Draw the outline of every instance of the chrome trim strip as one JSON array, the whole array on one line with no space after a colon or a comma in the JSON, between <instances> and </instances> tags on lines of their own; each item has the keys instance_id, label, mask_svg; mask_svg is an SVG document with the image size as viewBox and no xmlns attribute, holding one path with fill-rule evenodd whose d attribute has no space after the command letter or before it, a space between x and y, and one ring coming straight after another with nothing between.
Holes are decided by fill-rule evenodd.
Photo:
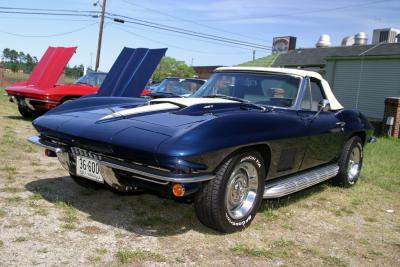
<instances>
[{"instance_id":1,"label":"chrome trim strip","mask_svg":"<svg viewBox=\"0 0 400 267\"><path fill-rule=\"evenodd\" d=\"M104 162L103 160L99 162L100 164L111 168L120 170L140 175L145 176L144 178L148 177L154 179L162 181L172 182L183 183L190 183L207 181L215 178L215 176L213 175L201 175L190 177L168 177L147 172L128 167L113 163L105 161ZM140 178L138 177L134 176L136 177L134 178Z\"/></svg>"},{"instance_id":2,"label":"chrome trim strip","mask_svg":"<svg viewBox=\"0 0 400 267\"><path fill-rule=\"evenodd\" d=\"M52 146L52 145L48 143L44 143L41 139L40 137L36 136L32 136L27 139L27 140L31 143L42 147L49 150L56 152L63 152L64 150L63 148L56 146Z\"/></svg>"},{"instance_id":3,"label":"chrome trim strip","mask_svg":"<svg viewBox=\"0 0 400 267\"><path fill-rule=\"evenodd\" d=\"M139 179L160 184L166 184L170 182L185 183L189 183L202 182L210 180L215 178L215 175L209 174L200 175L195 174L190 176L190 173L186 176L178 177L182 174L178 174L175 178L173 173L169 173L164 176L163 175L151 173L146 171L139 170L128 166L124 166L121 164L114 163L105 161L101 156L94 157L95 153L78 148L72 147L71 149L73 156L80 155L85 155L92 158L98 160L100 165L107 167L124 171L134 174L133 177ZM55 152L59 155L66 150L62 148L57 146L52 146L51 144L43 142L40 137L36 136L32 136L27 139L30 143L37 145ZM136 176L141 175L145 177Z\"/></svg>"},{"instance_id":4,"label":"chrome trim strip","mask_svg":"<svg viewBox=\"0 0 400 267\"><path fill-rule=\"evenodd\" d=\"M56 104L61 103L58 101L56 101L44 99L29 98L25 98L25 100L30 101L34 101L47 103L51 103Z\"/></svg>"},{"instance_id":5,"label":"chrome trim strip","mask_svg":"<svg viewBox=\"0 0 400 267\"><path fill-rule=\"evenodd\" d=\"M43 99L28 98L24 98L25 103L30 109L35 110L35 108L31 103L31 101L46 103L57 104L61 103L59 101L55 101Z\"/></svg>"},{"instance_id":6,"label":"chrome trim strip","mask_svg":"<svg viewBox=\"0 0 400 267\"><path fill-rule=\"evenodd\" d=\"M268 183L268 180L265 186L263 198L277 198L288 195L314 185L322 182L336 176L339 171L339 166L336 164L331 164L301 173L292 175L286 178Z\"/></svg>"}]
</instances>

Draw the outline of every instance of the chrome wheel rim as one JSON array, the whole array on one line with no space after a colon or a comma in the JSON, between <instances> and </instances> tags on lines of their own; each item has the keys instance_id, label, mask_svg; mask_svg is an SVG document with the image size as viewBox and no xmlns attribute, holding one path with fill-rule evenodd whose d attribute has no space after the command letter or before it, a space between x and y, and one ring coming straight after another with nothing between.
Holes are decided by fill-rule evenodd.
<instances>
[{"instance_id":1,"label":"chrome wheel rim","mask_svg":"<svg viewBox=\"0 0 400 267\"><path fill-rule=\"evenodd\" d=\"M227 186L225 197L226 208L228 213L230 217L237 220L245 217L250 214L255 204L256 200L258 186L258 172L255 166L248 162L242 162L235 166L234 170L232 172L228 181Z\"/></svg>"},{"instance_id":2,"label":"chrome wheel rim","mask_svg":"<svg viewBox=\"0 0 400 267\"><path fill-rule=\"evenodd\" d=\"M357 178L360 172L361 166L361 156L362 158L361 152L361 148L359 144L357 144L352 150L349 157L348 169L347 171L348 175L348 179L350 183L354 183L354 182Z\"/></svg>"}]
</instances>

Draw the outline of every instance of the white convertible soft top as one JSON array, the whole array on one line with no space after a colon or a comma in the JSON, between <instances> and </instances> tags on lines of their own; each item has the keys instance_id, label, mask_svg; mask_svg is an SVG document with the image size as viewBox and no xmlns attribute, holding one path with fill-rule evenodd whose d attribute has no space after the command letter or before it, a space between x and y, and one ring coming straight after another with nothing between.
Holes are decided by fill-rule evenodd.
<instances>
[{"instance_id":1,"label":"white convertible soft top","mask_svg":"<svg viewBox=\"0 0 400 267\"><path fill-rule=\"evenodd\" d=\"M295 75L299 76L304 77L308 76L320 80L325 94L330 104L331 110L338 110L343 109L343 107L336 98L333 93L330 87L328 82L318 73L313 71L309 71L296 69L284 68L278 68L256 67L221 67L214 70L217 72L241 71L256 72L280 73Z\"/></svg>"}]
</instances>

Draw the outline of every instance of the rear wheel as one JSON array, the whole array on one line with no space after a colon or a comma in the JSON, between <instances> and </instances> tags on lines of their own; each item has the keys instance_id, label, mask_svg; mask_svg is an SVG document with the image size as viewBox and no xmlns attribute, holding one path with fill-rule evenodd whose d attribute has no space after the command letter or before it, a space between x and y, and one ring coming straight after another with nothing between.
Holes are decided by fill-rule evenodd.
<instances>
[{"instance_id":1,"label":"rear wheel","mask_svg":"<svg viewBox=\"0 0 400 267\"><path fill-rule=\"evenodd\" d=\"M362 166L363 158L363 145L362 141L359 136L354 136L347 141L344 147L340 158L338 162L339 167L339 171L338 175L334 179L334 183L340 186L349 187L355 184L359 178Z\"/></svg>"},{"instance_id":2,"label":"rear wheel","mask_svg":"<svg viewBox=\"0 0 400 267\"><path fill-rule=\"evenodd\" d=\"M195 199L195 211L198 218L203 224L218 231L227 233L241 230L248 226L254 218L261 203L264 189L265 169L263 159L258 151L252 151L239 154L228 159L219 169L214 179L204 184Z\"/></svg>"}]
</instances>

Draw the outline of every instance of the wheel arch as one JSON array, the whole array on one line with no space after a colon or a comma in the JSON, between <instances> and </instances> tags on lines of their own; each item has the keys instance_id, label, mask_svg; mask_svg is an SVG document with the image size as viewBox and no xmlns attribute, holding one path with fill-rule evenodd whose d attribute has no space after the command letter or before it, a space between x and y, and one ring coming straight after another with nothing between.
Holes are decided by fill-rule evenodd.
<instances>
[{"instance_id":1,"label":"wheel arch","mask_svg":"<svg viewBox=\"0 0 400 267\"><path fill-rule=\"evenodd\" d=\"M363 131L359 131L352 133L352 134L349 138L349 139L355 136L358 136L362 141L362 145L365 145L366 139L366 133Z\"/></svg>"},{"instance_id":2,"label":"wheel arch","mask_svg":"<svg viewBox=\"0 0 400 267\"><path fill-rule=\"evenodd\" d=\"M268 175L268 171L270 166L271 158L271 149L269 145L267 144L256 144L252 145L245 146L238 148L226 156L223 160L216 168L217 171L226 161L227 160L234 156L242 153L251 151L255 151L259 152L263 159L264 160L265 174Z\"/></svg>"}]
</instances>

